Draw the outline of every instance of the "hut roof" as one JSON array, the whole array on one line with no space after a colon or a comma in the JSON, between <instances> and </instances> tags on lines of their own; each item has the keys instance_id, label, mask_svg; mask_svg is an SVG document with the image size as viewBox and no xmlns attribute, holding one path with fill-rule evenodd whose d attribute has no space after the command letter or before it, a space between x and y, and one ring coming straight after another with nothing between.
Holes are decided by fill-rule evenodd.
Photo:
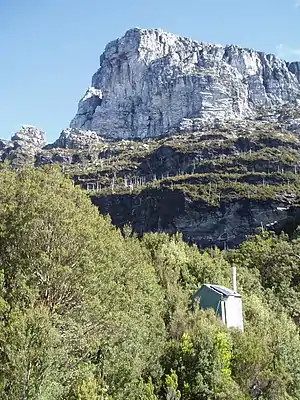
<instances>
[{"instance_id":1,"label":"hut roof","mask_svg":"<svg viewBox=\"0 0 300 400\"><path fill-rule=\"evenodd\" d=\"M205 286L209 288L209 289L222 295L227 297L232 296L237 297L241 297L241 295L237 293L232 290L220 285L208 284L206 284L202 286Z\"/></svg>"}]
</instances>

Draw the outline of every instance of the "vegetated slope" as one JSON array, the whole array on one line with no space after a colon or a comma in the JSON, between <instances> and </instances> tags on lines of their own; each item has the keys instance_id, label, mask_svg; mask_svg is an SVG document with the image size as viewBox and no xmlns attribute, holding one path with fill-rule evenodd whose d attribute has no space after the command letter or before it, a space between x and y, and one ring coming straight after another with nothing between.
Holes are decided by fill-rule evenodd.
<instances>
[{"instance_id":1,"label":"vegetated slope","mask_svg":"<svg viewBox=\"0 0 300 400\"><path fill-rule=\"evenodd\" d=\"M65 179L58 169L49 167L12 169L2 166L0 170L0 262L0 398L4 400L26 399L61 400L148 400L183 399L250 400L262 397L267 400L282 399L300 399L300 343L298 327L300 311L299 296L300 241L296 237L292 242L285 236L278 237L267 233L251 238L235 250L210 249L200 252L198 248L184 243L179 235L147 234L140 240L122 235L93 206L84 192ZM210 311L192 310L191 297L203 283L216 283L231 287L231 266L237 267L238 289L243 299L245 332L228 328Z\"/></svg>"},{"instance_id":2,"label":"vegetated slope","mask_svg":"<svg viewBox=\"0 0 300 400\"><path fill-rule=\"evenodd\" d=\"M59 164L67 176L72 177L74 184L85 188L102 213L111 215L113 223L119 227L131 225L134 232L141 235L147 232L183 233L184 240L206 247L217 245L221 248L236 246L259 228L292 233L299 223L299 210L300 145L299 134L300 130L299 107L295 104L273 109L263 109L260 116L254 119L216 124L201 131L180 133L155 139L133 140L110 140L100 137L93 132L72 129L64 131L54 144L45 146L38 140L34 140L33 128L25 128L2 148L2 159L17 167L26 163L37 165Z\"/></svg>"},{"instance_id":3,"label":"vegetated slope","mask_svg":"<svg viewBox=\"0 0 300 400\"><path fill-rule=\"evenodd\" d=\"M93 203L99 206L100 211L111 215L113 223L120 227L131 225L134 231L140 234L157 231L171 233L182 232L185 240L207 247L216 245L222 248L236 246L244 240L258 228L273 229L279 232L283 230L291 234L299 222L299 183L300 171L299 110L298 106L281 108L279 114L272 112L267 119L265 111L263 117L242 122L220 123L216 127L199 132L183 133L163 138L134 141L103 141L96 144L96 148L87 150L64 149L63 154L68 161L64 163L64 171L73 177L74 182L89 190ZM47 157L54 157L62 150L52 149Z\"/></svg>"}]
</instances>

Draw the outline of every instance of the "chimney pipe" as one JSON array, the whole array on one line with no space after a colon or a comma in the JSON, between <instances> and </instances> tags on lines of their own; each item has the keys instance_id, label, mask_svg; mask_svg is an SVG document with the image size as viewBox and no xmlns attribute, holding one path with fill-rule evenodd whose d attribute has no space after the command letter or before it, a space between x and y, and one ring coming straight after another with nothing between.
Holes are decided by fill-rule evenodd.
<instances>
[{"instance_id":1,"label":"chimney pipe","mask_svg":"<svg viewBox=\"0 0 300 400\"><path fill-rule=\"evenodd\" d=\"M236 267L232 267L232 287L234 292L237 292L237 284L236 271Z\"/></svg>"}]
</instances>

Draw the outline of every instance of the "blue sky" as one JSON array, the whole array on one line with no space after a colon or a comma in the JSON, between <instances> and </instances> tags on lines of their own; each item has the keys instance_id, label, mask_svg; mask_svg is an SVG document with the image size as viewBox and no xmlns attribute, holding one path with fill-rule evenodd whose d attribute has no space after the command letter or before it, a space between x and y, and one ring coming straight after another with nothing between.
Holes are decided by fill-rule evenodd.
<instances>
[{"instance_id":1,"label":"blue sky","mask_svg":"<svg viewBox=\"0 0 300 400\"><path fill-rule=\"evenodd\" d=\"M76 112L78 102L89 85L93 74L99 66L99 57L108 42L124 34L126 30L133 27L150 28L161 28L168 31L190 37L197 40L225 44L232 43L276 54L289 60L300 60L300 0L135 0L0 0L0 47L1 51L0 72L0 137L8 138L24 124L31 124L45 130L48 142L52 142L69 123Z\"/></svg>"}]
</instances>

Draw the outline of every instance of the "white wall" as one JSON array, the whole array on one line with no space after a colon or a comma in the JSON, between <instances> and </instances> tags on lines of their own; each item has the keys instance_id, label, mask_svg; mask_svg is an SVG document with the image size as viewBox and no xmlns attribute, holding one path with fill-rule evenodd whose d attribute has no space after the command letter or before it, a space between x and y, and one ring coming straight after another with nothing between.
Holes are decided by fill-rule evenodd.
<instances>
[{"instance_id":1,"label":"white wall","mask_svg":"<svg viewBox=\"0 0 300 400\"><path fill-rule=\"evenodd\" d=\"M239 297L229 296L226 301L225 303L226 323L227 327L235 327L241 329L243 332L243 324L242 303L242 299Z\"/></svg>"}]
</instances>

